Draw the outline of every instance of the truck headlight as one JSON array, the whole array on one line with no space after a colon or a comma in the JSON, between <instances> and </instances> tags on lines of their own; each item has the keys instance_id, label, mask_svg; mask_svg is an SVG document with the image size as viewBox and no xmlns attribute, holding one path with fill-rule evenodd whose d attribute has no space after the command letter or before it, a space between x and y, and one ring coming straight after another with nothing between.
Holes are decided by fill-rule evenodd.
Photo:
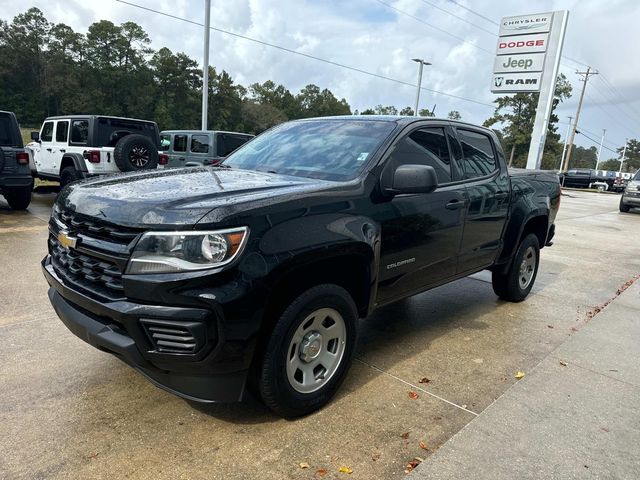
<instances>
[{"instance_id":1,"label":"truck headlight","mask_svg":"<svg viewBox=\"0 0 640 480\"><path fill-rule=\"evenodd\" d=\"M136 244L125 273L132 274L172 273L207 269L220 267L231 263L240 253L244 247L248 236L248 227L243 227L212 231L151 232L145 233Z\"/></svg>"}]
</instances>

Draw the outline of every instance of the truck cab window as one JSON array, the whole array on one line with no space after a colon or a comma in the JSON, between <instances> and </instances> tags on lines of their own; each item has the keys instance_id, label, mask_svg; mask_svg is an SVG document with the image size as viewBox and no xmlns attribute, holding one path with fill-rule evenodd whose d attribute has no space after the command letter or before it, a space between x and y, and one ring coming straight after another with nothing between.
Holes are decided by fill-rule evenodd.
<instances>
[{"instance_id":1,"label":"truck cab window","mask_svg":"<svg viewBox=\"0 0 640 480\"><path fill-rule=\"evenodd\" d=\"M88 120L72 120L71 135L71 143L78 144L86 144L88 137Z\"/></svg>"},{"instance_id":2,"label":"truck cab window","mask_svg":"<svg viewBox=\"0 0 640 480\"><path fill-rule=\"evenodd\" d=\"M199 135L193 134L191 141L191 153L208 153L209 149L209 137L206 135Z\"/></svg>"},{"instance_id":3,"label":"truck cab window","mask_svg":"<svg viewBox=\"0 0 640 480\"><path fill-rule=\"evenodd\" d=\"M430 166L434 168L436 172L439 184L444 184L452 182L451 169L451 157L447 141L445 135L444 128L434 127L417 129L399 141L392 155L391 160L394 169L401 165L410 164L417 164Z\"/></svg>"},{"instance_id":4,"label":"truck cab window","mask_svg":"<svg viewBox=\"0 0 640 480\"><path fill-rule=\"evenodd\" d=\"M175 152L186 152L187 146L187 135L175 135L174 137L173 150Z\"/></svg>"},{"instance_id":5,"label":"truck cab window","mask_svg":"<svg viewBox=\"0 0 640 480\"><path fill-rule=\"evenodd\" d=\"M463 151L463 161L466 178L471 178L487 176L496 171L498 167L491 140L487 135L463 129L458 129L458 135Z\"/></svg>"}]
</instances>

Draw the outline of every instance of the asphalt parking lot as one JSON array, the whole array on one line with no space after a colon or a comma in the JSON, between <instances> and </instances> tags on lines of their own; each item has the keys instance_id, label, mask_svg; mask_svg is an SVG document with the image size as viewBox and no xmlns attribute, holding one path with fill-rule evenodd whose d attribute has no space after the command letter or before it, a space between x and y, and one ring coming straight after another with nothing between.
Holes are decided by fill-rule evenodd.
<instances>
[{"instance_id":1,"label":"asphalt parking lot","mask_svg":"<svg viewBox=\"0 0 640 480\"><path fill-rule=\"evenodd\" d=\"M405 476L406 464L417 456L428 462L431 454L516 382L516 371L528 372L593 317L597 319L598 307L614 297L619 287L640 273L637 240L640 236L640 214L620 214L617 195L570 191L562 198L554 246L543 250L538 280L525 303L511 304L497 300L484 273L427 292L383 309L361 323L358 356L347 379L334 401L318 413L293 421L278 419L253 399L241 404L205 406L190 403L159 390L112 356L99 352L72 335L58 320L49 303L39 263L46 252L47 220L55 194L37 194L28 213L13 212L0 199L0 390L0 479L68 478L205 479L263 478L397 478ZM343 466L353 471L350 475L338 471Z\"/></svg>"}]
</instances>

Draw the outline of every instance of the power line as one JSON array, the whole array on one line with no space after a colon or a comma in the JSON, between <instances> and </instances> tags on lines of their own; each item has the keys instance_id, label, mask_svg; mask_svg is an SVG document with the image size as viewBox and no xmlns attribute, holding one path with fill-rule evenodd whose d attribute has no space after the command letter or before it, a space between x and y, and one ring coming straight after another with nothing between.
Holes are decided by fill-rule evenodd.
<instances>
[{"instance_id":1,"label":"power line","mask_svg":"<svg viewBox=\"0 0 640 480\"><path fill-rule=\"evenodd\" d=\"M494 52L486 49L464 39L445 30L435 26L405 11L401 10L394 6L382 0L375 0L375 1L417 21L418 22L447 35L460 41L463 43L470 45L478 49L491 55L494 55Z\"/></svg>"},{"instance_id":2,"label":"power line","mask_svg":"<svg viewBox=\"0 0 640 480\"><path fill-rule=\"evenodd\" d=\"M296 55L360 73L399 84L416 88L415 84L361 69L337 62L298 51L285 47L250 37L226 30L211 26L210 29L224 34L280 50ZM203 27L204 25L198 22L143 6L124 0L114 0L117 2L150 12L198 26ZM488 107L495 108L494 105L452 94L424 87L420 89L429 92Z\"/></svg>"},{"instance_id":3,"label":"power line","mask_svg":"<svg viewBox=\"0 0 640 480\"><path fill-rule=\"evenodd\" d=\"M455 18L459 19L459 20L475 27L481 30L494 36L496 35L494 31L487 30L483 27L473 23L466 19L448 11L438 6L437 5L426 0L421 0L422 2Z\"/></svg>"},{"instance_id":4,"label":"power line","mask_svg":"<svg viewBox=\"0 0 640 480\"><path fill-rule=\"evenodd\" d=\"M583 136L595 143L597 145L599 145L600 141L599 140L595 140L581 131L576 132ZM611 149L604 145L602 147L612 152L613 153L619 153L616 151Z\"/></svg>"},{"instance_id":5,"label":"power line","mask_svg":"<svg viewBox=\"0 0 640 480\"><path fill-rule=\"evenodd\" d=\"M497 26L499 26L499 24L493 20L469 8L453 0L449 0L450 2L467 11Z\"/></svg>"}]
</instances>

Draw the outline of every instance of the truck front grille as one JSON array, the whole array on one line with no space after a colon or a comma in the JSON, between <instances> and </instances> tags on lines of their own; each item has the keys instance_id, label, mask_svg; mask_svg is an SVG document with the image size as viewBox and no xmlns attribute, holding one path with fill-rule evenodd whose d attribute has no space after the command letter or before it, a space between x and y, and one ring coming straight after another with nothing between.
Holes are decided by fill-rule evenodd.
<instances>
[{"instance_id":1,"label":"truck front grille","mask_svg":"<svg viewBox=\"0 0 640 480\"><path fill-rule=\"evenodd\" d=\"M50 234L48 242L52 265L57 274L61 276L66 283L85 294L107 300L115 300L125 298L122 278L130 253L130 248L140 232L132 229L122 228L79 215L65 212L53 211L49 226ZM60 231L78 239L75 248L65 248L58 239Z\"/></svg>"}]
</instances>

